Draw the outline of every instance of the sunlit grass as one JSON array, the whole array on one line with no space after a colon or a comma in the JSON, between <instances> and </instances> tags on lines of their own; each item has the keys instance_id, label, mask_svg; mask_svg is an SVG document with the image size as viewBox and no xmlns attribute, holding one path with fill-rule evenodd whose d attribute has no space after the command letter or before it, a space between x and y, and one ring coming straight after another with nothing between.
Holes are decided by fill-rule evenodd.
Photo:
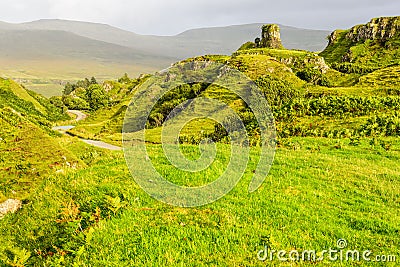
<instances>
[{"instance_id":1,"label":"sunlit grass","mask_svg":"<svg viewBox=\"0 0 400 267\"><path fill-rule=\"evenodd\" d=\"M273 249L310 249L321 250L336 246L336 241L340 238L346 239L352 249L369 249L376 253L398 254L399 231L400 165L400 142L394 138L386 140L392 143L392 148L388 151L370 144L370 139L363 139L355 146L347 139L292 138L283 140L270 173L261 188L251 195L247 191L257 157L256 151L251 152L249 165L243 178L231 193L214 203L203 207L193 208L176 208L157 202L136 185L127 168L121 152L114 152L107 156L98 157L97 164L87 169L49 177L26 199L30 204L17 214L8 216L1 222L3 247L12 246L29 249L32 253L29 263L57 262L62 261L66 264L114 266L118 265L159 266L265 266L266 262L259 262L256 253L268 243ZM73 223L69 225L55 222L63 208L71 201L82 211L77 217L86 218L84 214L94 214L97 206L101 211L101 220L97 223L84 219L80 220L83 232ZM165 165L160 146L148 144L153 165L178 183L186 181L184 174ZM122 199L116 214L109 201L109 197ZM43 257L34 254L37 250L54 255ZM199 153L194 147L188 146L185 153ZM209 172L218 176L222 168ZM220 162L226 162L230 158L222 156ZM323 265L342 265L325 261ZM226 154L223 144L221 153ZM353 263L342 263L347 266Z\"/></svg>"}]
</instances>

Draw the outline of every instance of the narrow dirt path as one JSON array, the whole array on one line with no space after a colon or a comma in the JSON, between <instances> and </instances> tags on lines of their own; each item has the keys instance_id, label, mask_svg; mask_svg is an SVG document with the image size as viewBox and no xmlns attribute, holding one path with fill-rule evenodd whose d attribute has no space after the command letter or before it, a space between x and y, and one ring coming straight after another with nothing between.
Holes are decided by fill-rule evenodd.
<instances>
[{"instance_id":1,"label":"narrow dirt path","mask_svg":"<svg viewBox=\"0 0 400 267\"><path fill-rule=\"evenodd\" d=\"M76 116L76 119L75 119L77 122L85 119L86 117L87 119L87 115L82 112L78 110L68 110L67 112L72 114Z\"/></svg>"},{"instance_id":2,"label":"narrow dirt path","mask_svg":"<svg viewBox=\"0 0 400 267\"><path fill-rule=\"evenodd\" d=\"M101 141L90 140L81 138L78 138L82 141L90 145L101 148L115 151L122 150L122 148L117 146L112 145ZM75 120L78 122L83 120L87 118L86 114L78 110L68 110L67 112L76 116ZM59 131L63 133L68 135L67 131L74 128L76 126L70 125L66 125L64 126L59 126L53 127L53 130Z\"/></svg>"},{"instance_id":3,"label":"narrow dirt path","mask_svg":"<svg viewBox=\"0 0 400 267\"><path fill-rule=\"evenodd\" d=\"M80 137L80 140L90 145L95 146L97 147L106 149L116 151L122 150L122 148L118 146L116 146L100 141L91 140L85 139L81 139Z\"/></svg>"}]
</instances>

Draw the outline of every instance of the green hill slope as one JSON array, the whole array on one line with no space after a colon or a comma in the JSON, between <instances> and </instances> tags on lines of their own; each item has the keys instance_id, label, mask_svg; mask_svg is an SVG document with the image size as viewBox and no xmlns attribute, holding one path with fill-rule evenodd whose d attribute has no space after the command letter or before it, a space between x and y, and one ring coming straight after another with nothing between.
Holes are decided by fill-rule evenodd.
<instances>
[{"instance_id":1,"label":"green hill slope","mask_svg":"<svg viewBox=\"0 0 400 267\"><path fill-rule=\"evenodd\" d=\"M74 155L69 151L59 144L59 140L49 135L48 132L36 124L37 121L33 122L11 108L8 107L0 109L0 126L2 130L0 134L0 154L0 202L8 198L14 198L23 199L46 177L51 173L55 173L58 169L67 168L76 168L83 163Z\"/></svg>"},{"instance_id":2,"label":"green hill slope","mask_svg":"<svg viewBox=\"0 0 400 267\"><path fill-rule=\"evenodd\" d=\"M49 129L52 121L67 119L70 118L60 109L51 104L49 100L31 91L26 90L12 80L0 78L0 108L8 108L26 118L31 122L43 128Z\"/></svg>"},{"instance_id":3,"label":"green hill slope","mask_svg":"<svg viewBox=\"0 0 400 267\"><path fill-rule=\"evenodd\" d=\"M380 18L375 18L365 25L358 25L348 30L338 30L333 32L329 38L329 45L320 55L324 57L333 67L344 72L351 73L366 73L395 64L400 64L400 17L384 17Z\"/></svg>"},{"instance_id":4,"label":"green hill slope","mask_svg":"<svg viewBox=\"0 0 400 267\"><path fill-rule=\"evenodd\" d=\"M392 64L396 59L397 47L385 49L381 43L379 49L374 46L381 55L386 55L387 61L378 64L361 54L354 63L345 63L366 70L376 70L371 73L344 73L331 68L326 62L334 65L342 43L337 41L336 48L331 45L320 55L311 52L295 50L263 48L252 48L237 51L230 56L208 55L185 60L214 61L228 65L244 73L260 87L273 110L277 124L279 137L298 136L349 137L383 135L398 136L400 127L397 121L400 102L398 88L399 71L397 66L386 67L387 64ZM130 94L121 94L115 89L111 95L122 100L117 103L97 111L86 121L79 124L72 132L77 135L89 138L101 139L117 143L121 141L121 129L123 121L123 113L134 91ZM159 135L161 125L175 106L192 97L192 86L184 86L173 92L173 97L163 97L154 108L149 118L150 134ZM238 97L227 91L212 85L208 86L200 85L204 87L194 95L198 96L215 98L232 106L244 118L249 111ZM397 23L397 18L383 18L372 21L385 25L387 29L392 29L392 23ZM190 130L182 133L190 135L182 140L200 140L199 131ZM215 125L209 125L209 122L201 122L198 127L212 133ZM362 39L348 47L367 46L370 41ZM396 41L396 33L387 40L387 45ZM115 82L110 88L120 88L125 86ZM353 33L364 30L352 30ZM152 141L160 139L151 137ZM248 126L253 123L248 121Z\"/></svg>"},{"instance_id":5,"label":"green hill slope","mask_svg":"<svg viewBox=\"0 0 400 267\"><path fill-rule=\"evenodd\" d=\"M393 67L389 67L377 70L364 76L360 77L358 85L364 87L390 88L396 89L400 88L400 66L391 66Z\"/></svg>"},{"instance_id":6,"label":"green hill slope","mask_svg":"<svg viewBox=\"0 0 400 267\"><path fill-rule=\"evenodd\" d=\"M63 166L76 166L82 163L78 158L60 144L58 139L53 137L58 135L51 130L53 122L70 118L64 112L50 103L49 100L37 94L26 90L12 80L0 79L0 160L0 201L6 198L11 197L23 198L32 191L39 182L48 174Z\"/></svg>"}]
</instances>

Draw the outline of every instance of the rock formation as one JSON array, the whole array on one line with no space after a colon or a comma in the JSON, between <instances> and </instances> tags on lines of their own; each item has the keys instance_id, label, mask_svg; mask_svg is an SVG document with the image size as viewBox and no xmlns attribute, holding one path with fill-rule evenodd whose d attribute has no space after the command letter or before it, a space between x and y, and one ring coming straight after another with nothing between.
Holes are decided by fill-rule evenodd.
<instances>
[{"instance_id":1,"label":"rock formation","mask_svg":"<svg viewBox=\"0 0 400 267\"><path fill-rule=\"evenodd\" d=\"M371 19L368 23L361 25L357 25L347 30L336 30L328 37L329 43L328 47L320 54L329 64L335 64L335 68L340 71L348 73L359 73L357 74L369 73L375 70L396 64L400 64L399 58L400 50L400 17L382 17Z\"/></svg>"},{"instance_id":2,"label":"rock formation","mask_svg":"<svg viewBox=\"0 0 400 267\"><path fill-rule=\"evenodd\" d=\"M374 18L368 23L364 25L359 25L354 27L347 33L346 38L354 42L364 41L369 40L380 40L385 41L395 36L400 29L400 17L382 17L380 18Z\"/></svg>"},{"instance_id":3,"label":"rock formation","mask_svg":"<svg viewBox=\"0 0 400 267\"><path fill-rule=\"evenodd\" d=\"M400 30L400 17L382 17L380 18L374 18L368 23L364 25L358 25L353 27L346 33L345 38L350 41L356 43L360 42L364 42L367 40L378 40L384 42L390 39L399 34ZM329 45L336 43L340 34L342 31L336 30L328 37L329 41Z\"/></svg>"},{"instance_id":4,"label":"rock formation","mask_svg":"<svg viewBox=\"0 0 400 267\"><path fill-rule=\"evenodd\" d=\"M6 214L10 213L14 213L19 210L22 206L22 202L19 200L13 199L9 199L4 202L0 204L0 219L4 217Z\"/></svg>"},{"instance_id":5,"label":"rock formation","mask_svg":"<svg viewBox=\"0 0 400 267\"><path fill-rule=\"evenodd\" d=\"M274 24L270 24L268 25L264 25L262 28L262 38L260 43L260 47L264 48L283 49L283 47L280 36L280 29L278 25Z\"/></svg>"}]
</instances>

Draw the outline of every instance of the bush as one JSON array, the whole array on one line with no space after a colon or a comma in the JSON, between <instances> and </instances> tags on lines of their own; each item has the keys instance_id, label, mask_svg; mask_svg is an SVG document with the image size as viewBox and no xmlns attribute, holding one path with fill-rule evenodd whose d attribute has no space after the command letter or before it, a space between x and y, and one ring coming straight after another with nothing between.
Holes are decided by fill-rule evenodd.
<instances>
[{"instance_id":1,"label":"bush","mask_svg":"<svg viewBox=\"0 0 400 267\"><path fill-rule=\"evenodd\" d=\"M84 79L79 81L74 84L73 84L69 82L65 85L63 92L63 95L69 95L74 92L77 88L82 88L87 89L92 85L98 84L97 79L96 81L95 77L92 77L90 80L87 78Z\"/></svg>"},{"instance_id":2,"label":"bush","mask_svg":"<svg viewBox=\"0 0 400 267\"><path fill-rule=\"evenodd\" d=\"M379 68L374 67L357 64L345 62L346 63L334 63L330 66L334 69L343 73L350 74L366 74L371 73L378 69Z\"/></svg>"},{"instance_id":3,"label":"bush","mask_svg":"<svg viewBox=\"0 0 400 267\"><path fill-rule=\"evenodd\" d=\"M238 50L245 50L252 49L256 47L256 44L253 42L247 42L243 44Z\"/></svg>"},{"instance_id":4,"label":"bush","mask_svg":"<svg viewBox=\"0 0 400 267\"><path fill-rule=\"evenodd\" d=\"M260 88L264 94L267 99L270 106L280 106L284 103L300 95L300 91L294 88L292 84L286 81L275 78L270 75L265 75L254 81Z\"/></svg>"},{"instance_id":5,"label":"bush","mask_svg":"<svg viewBox=\"0 0 400 267\"><path fill-rule=\"evenodd\" d=\"M78 97L68 96L63 96L62 101L63 99L63 102L69 109L74 110L89 110L90 108L89 103L87 102L83 99Z\"/></svg>"},{"instance_id":6,"label":"bush","mask_svg":"<svg viewBox=\"0 0 400 267\"><path fill-rule=\"evenodd\" d=\"M360 127L359 131L363 133L364 135L369 136L400 136L400 113L395 113L391 115L374 116L368 119L366 123Z\"/></svg>"},{"instance_id":7,"label":"bush","mask_svg":"<svg viewBox=\"0 0 400 267\"><path fill-rule=\"evenodd\" d=\"M167 93L163 95L163 96L157 103L154 107L150 114L149 119L147 125L148 128L152 128L160 126L170 114L173 109L182 103L189 99L194 99L204 91L208 86L208 84L204 84L198 83L200 84L190 84L192 85L187 84L181 85L173 89Z\"/></svg>"},{"instance_id":8,"label":"bush","mask_svg":"<svg viewBox=\"0 0 400 267\"><path fill-rule=\"evenodd\" d=\"M93 84L89 86L89 87L86 91L86 97L89 104L91 110L97 110L108 105L109 101L109 97L107 93L102 86L101 86L97 84Z\"/></svg>"},{"instance_id":9,"label":"bush","mask_svg":"<svg viewBox=\"0 0 400 267\"><path fill-rule=\"evenodd\" d=\"M317 69L313 68L307 68L296 73L297 77L309 83L316 85L328 87L332 87L332 84L326 76Z\"/></svg>"}]
</instances>

